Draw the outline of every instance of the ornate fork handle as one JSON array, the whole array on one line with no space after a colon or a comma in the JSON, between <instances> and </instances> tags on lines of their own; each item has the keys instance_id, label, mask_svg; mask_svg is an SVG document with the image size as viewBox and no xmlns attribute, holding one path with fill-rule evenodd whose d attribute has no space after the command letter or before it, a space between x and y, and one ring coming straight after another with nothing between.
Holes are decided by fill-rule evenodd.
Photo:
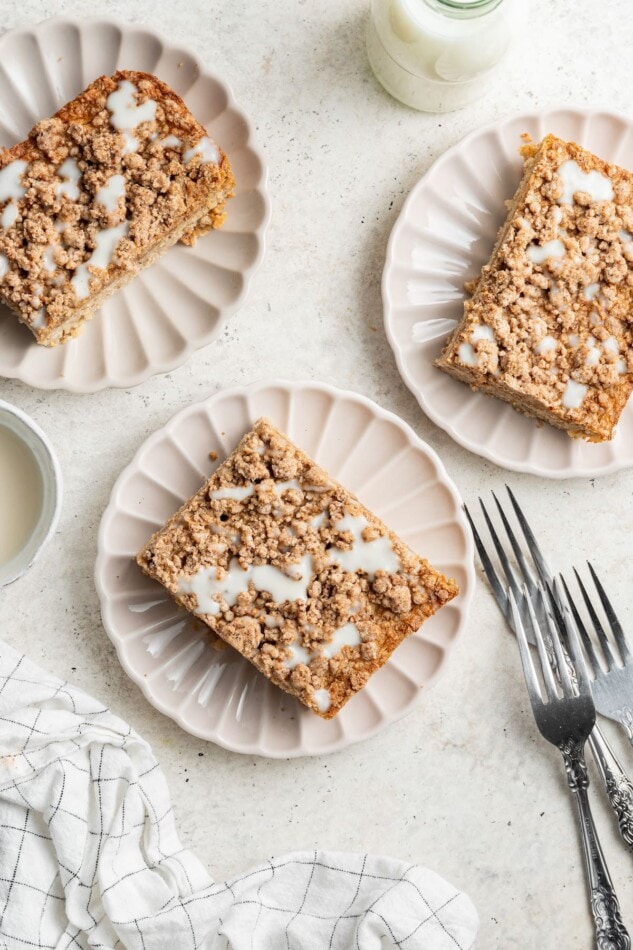
<instances>
[{"instance_id":1,"label":"ornate fork handle","mask_svg":"<svg viewBox=\"0 0 633 950\"><path fill-rule=\"evenodd\" d=\"M617 817L621 837L628 847L633 851L633 784L628 778L601 732L595 727L588 741L598 769L606 790L609 801Z\"/></svg>"},{"instance_id":2,"label":"ornate fork handle","mask_svg":"<svg viewBox=\"0 0 633 950\"><path fill-rule=\"evenodd\" d=\"M620 723L626 731L630 742L633 746L633 708L629 706L625 706L618 710L615 715L616 715Z\"/></svg>"},{"instance_id":3,"label":"ornate fork handle","mask_svg":"<svg viewBox=\"0 0 633 950\"><path fill-rule=\"evenodd\" d=\"M617 818L620 835L625 844L633 851L633 784L628 777L598 726L595 725L588 741L611 806ZM631 743L633 744L633 709L626 708L620 711L621 715L620 721L627 729ZM569 675L573 684L577 687L576 674L567 651L563 645L563 654ZM551 637L544 637L545 647L551 662L556 669L557 663Z\"/></svg>"},{"instance_id":4,"label":"ornate fork handle","mask_svg":"<svg viewBox=\"0 0 633 950\"><path fill-rule=\"evenodd\" d=\"M596 945L599 950L630 950L631 944L629 935L622 921L618 901L611 881L592 816L587 791L589 782L583 749L584 743L570 739L559 746L564 758L568 783L576 801L581 831L590 892L590 900L596 932Z\"/></svg>"}]
</instances>

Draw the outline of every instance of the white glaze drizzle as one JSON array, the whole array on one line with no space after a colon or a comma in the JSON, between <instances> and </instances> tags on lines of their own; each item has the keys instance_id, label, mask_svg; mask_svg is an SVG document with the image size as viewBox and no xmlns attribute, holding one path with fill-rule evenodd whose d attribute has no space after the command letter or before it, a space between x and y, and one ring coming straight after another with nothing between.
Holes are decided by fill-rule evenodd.
<instances>
[{"instance_id":1,"label":"white glaze drizzle","mask_svg":"<svg viewBox=\"0 0 633 950\"><path fill-rule=\"evenodd\" d=\"M330 659L334 656L345 646L355 647L361 645L361 638L357 627L353 622L349 622L336 630L333 635L331 641L323 646L322 653Z\"/></svg>"},{"instance_id":2,"label":"white glaze drizzle","mask_svg":"<svg viewBox=\"0 0 633 950\"><path fill-rule=\"evenodd\" d=\"M181 140L176 136L171 134L164 138L157 143L164 148L179 148L182 144Z\"/></svg>"},{"instance_id":3,"label":"white glaze drizzle","mask_svg":"<svg viewBox=\"0 0 633 950\"><path fill-rule=\"evenodd\" d=\"M470 337L471 344L481 340L495 341L495 336L492 328L484 324L476 326L473 330Z\"/></svg>"},{"instance_id":4,"label":"white glaze drizzle","mask_svg":"<svg viewBox=\"0 0 633 950\"><path fill-rule=\"evenodd\" d=\"M106 101L106 106L110 114L110 122L118 130L133 129L145 121L154 121L157 105L156 101L149 99L140 104L135 100L139 89L129 80L122 80L119 84L117 89L110 93Z\"/></svg>"},{"instance_id":5,"label":"white glaze drizzle","mask_svg":"<svg viewBox=\"0 0 633 950\"><path fill-rule=\"evenodd\" d=\"M558 204L573 204L574 194L578 192L586 193L595 201L613 200L614 195L611 180L596 170L584 172L574 160L567 160L557 170L563 186L562 194L557 200Z\"/></svg>"},{"instance_id":6,"label":"white glaze drizzle","mask_svg":"<svg viewBox=\"0 0 633 950\"><path fill-rule=\"evenodd\" d=\"M56 245L48 245L43 252L43 258L42 258L44 270L50 273L54 273L57 268L54 257Z\"/></svg>"},{"instance_id":7,"label":"white glaze drizzle","mask_svg":"<svg viewBox=\"0 0 633 950\"><path fill-rule=\"evenodd\" d=\"M22 183L21 179L28 166L27 162L20 159L16 159L0 170L0 204L10 199L18 199L22 197L26 194L26 190Z\"/></svg>"},{"instance_id":8,"label":"white glaze drizzle","mask_svg":"<svg viewBox=\"0 0 633 950\"><path fill-rule=\"evenodd\" d=\"M35 329L43 329L47 324L46 307L41 307L36 313L31 322L32 327Z\"/></svg>"},{"instance_id":9,"label":"white glaze drizzle","mask_svg":"<svg viewBox=\"0 0 633 950\"><path fill-rule=\"evenodd\" d=\"M556 339L550 335L546 335L534 348L535 353L538 355L543 355L556 349L557 343Z\"/></svg>"},{"instance_id":10,"label":"white glaze drizzle","mask_svg":"<svg viewBox=\"0 0 633 950\"><path fill-rule=\"evenodd\" d=\"M45 249L42 256L42 265L45 271L51 274L55 273L58 268L55 259L55 251L60 246L57 242L48 245ZM56 220L54 223L55 230L61 235L68 226L68 222ZM65 279L64 274L59 274L56 278L52 280L53 285L59 286Z\"/></svg>"},{"instance_id":11,"label":"white glaze drizzle","mask_svg":"<svg viewBox=\"0 0 633 950\"><path fill-rule=\"evenodd\" d=\"M264 623L267 628L271 629L280 628L283 626L283 621L279 618L269 615L264 616Z\"/></svg>"},{"instance_id":12,"label":"white glaze drizzle","mask_svg":"<svg viewBox=\"0 0 633 950\"><path fill-rule=\"evenodd\" d=\"M254 491L254 485L248 485L246 486L229 486L214 490L210 493L210 498L216 500L230 499L237 500L244 500L252 495Z\"/></svg>"},{"instance_id":13,"label":"white glaze drizzle","mask_svg":"<svg viewBox=\"0 0 633 950\"><path fill-rule=\"evenodd\" d=\"M471 343L465 342L458 347L458 356L462 363L473 368L478 365L478 359L474 349Z\"/></svg>"},{"instance_id":14,"label":"white glaze drizzle","mask_svg":"<svg viewBox=\"0 0 633 950\"><path fill-rule=\"evenodd\" d=\"M81 177L81 171L76 161L72 158L67 158L57 171L56 174L63 180L56 185L56 193L59 198L65 195L72 200L76 200L79 196L79 191L78 184Z\"/></svg>"},{"instance_id":15,"label":"white glaze drizzle","mask_svg":"<svg viewBox=\"0 0 633 950\"><path fill-rule=\"evenodd\" d=\"M121 130L124 138L124 146L122 150L122 155L136 152L138 149L140 144L137 138L128 130Z\"/></svg>"},{"instance_id":16,"label":"white glaze drizzle","mask_svg":"<svg viewBox=\"0 0 633 950\"><path fill-rule=\"evenodd\" d=\"M286 668L291 669L300 664L308 665L314 659L321 656L331 659L341 651L345 646L356 647L362 643L358 629L353 622L348 623L334 631L330 642L321 645L312 652L296 642L285 647L290 651L290 656L283 661ZM312 632L314 628L309 624L304 627L308 632Z\"/></svg>"},{"instance_id":17,"label":"white glaze drizzle","mask_svg":"<svg viewBox=\"0 0 633 950\"><path fill-rule=\"evenodd\" d=\"M587 386L571 379L567 381L562 398L562 403L564 407L571 410L580 408L584 400L587 390Z\"/></svg>"},{"instance_id":18,"label":"white glaze drizzle","mask_svg":"<svg viewBox=\"0 0 633 950\"><path fill-rule=\"evenodd\" d=\"M276 482L273 486L273 490L279 495L288 490L296 490L301 492L305 491L303 487L296 478L281 482Z\"/></svg>"},{"instance_id":19,"label":"white glaze drizzle","mask_svg":"<svg viewBox=\"0 0 633 950\"><path fill-rule=\"evenodd\" d=\"M307 596L307 589L310 585L313 570L312 565L312 559L310 554L305 554L298 563L290 564L286 565L286 572L293 581L305 581L305 592L301 595L304 600ZM271 594L274 593L270 589ZM297 599L296 597L291 599Z\"/></svg>"},{"instance_id":20,"label":"white glaze drizzle","mask_svg":"<svg viewBox=\"0 0 633 950\"><path fill-rule=\"evenodd\" d=\"M547 242L543 245L532 244L527 247L527 255L531 262L535 264L542 264L551 258L561 258L565 256L566 252L565 246L560 239L556 238Z\"/></svg>"},{"instance_id":21,"label":"white glaze drizzle","mask_svg":"<svg viewBox=\"0 0 633 950\"><path fill-rule=\"evenodd\" d=\"M353 537L353 544L351 549L346 551L333 547L328 552L328 564L336 564L344 570L353 573L361 570L372 580L377 570L381 570L391 573L396 573L401 569L401 565L388 537L383 536L369 542L363 540L362 533L369 525L366 519L362 516L346 515L335 523L337 530L351 533Z\"/></svg>"},{"instance_id":22,"label":"white glaze drizzle","mask_svg":"<svg viewBox=\"0 0 633 950\"><path fill-rule=\"evenodd\" d=\"M125 177L119 174L111 175L102 187L98 189L95 195L95 200L104 206L109 213L114 213L117 209L121 198L125 198Z\"/></svg>"},{"instance_id":23,"label":"white glaze drizzle","mask_svg":"<svg viewBox=\"0 0 633 950\"><path fill-rule=\"evenodd\" d=\"M19 213L19 208L16 200L11 200L6 205L2 212L0 220L3 229L7 230L14 225Z\"/></svg>"},{"instance_id":24,"label":"white glaze drizzle","mask_svg":"<svg viewBox=\"0 0 633 950\"><path fill-rule=\"evenodd\" d=\"M208 546L209 551L216 554L221 554L225 552L228 548L227 541L220 540L210 543Z\"/></svg>"},{"instance_id":25,"label":"white glaze drizzle","mask_svg":"<svg viewBox=\"0 0 633 950\"><path fill-rule=\"evenodd\" d=\"M594 299L596 295L600 292L600 283L593 283L586 286L583 291L584 298L590 301Z\"/></svg>"},{"instance_id":26,"label":"white glaze drizzle","mask_svg":"<svg viewBox=\"0 0 633 950\"><path fill-rule=\"evenodd\" d=\"M256 486L251 484L244 486L227 486L213 491L209 496L213 499L220 500L228 498L238 500L244 500L254 494ZM311 486L302 486L298 480L294 479L281 482L274 482L271 487L276 494L280 495L289 490L293 490L302 492L307 491L317 491L322 489Z\"/></svg>"},{"instance_id":27,"label":"white glaze drizzle","mask_svg":"<svg viewBox=\"0 0 633 950\"><path fill-rule=\"evenodd\" d=\"M106 106L110 114L110 121L113 127L124 132L126 143L124 154L138 149L138 142L131 133L141 123L154 120L157 106L156 100L148 99L140 105L136 102L135 97L138 91L135 85L128 80L124 80L119 83L118 88L107 97Z\"/></svg>"},{"instance_id":28,"label":"white glaze drizzle","mask_svg":"<svg viewBox=\"0 0 633 950\"><path fill-rule=\"evenodd\" d=\"M256 590L269 593L275 603L307 599L307 590L312 580L313 572L311 555L305 554L299 563L287 566L285 573L272 565L251 565L244 571L236 558L231 559L227 575L218 580L218 567L201 568L193 577L180 576L177 582L179 591L195 594L197 602L194 613L216 615L222 609L217 598L221 597L229 606L233 606L240 594L247 591L251 582Z\"/></svg>"},{"instance_id":29,"label":"white glaze drizzle","mask_svg":"<svg viewBox=\"0 0 633 950\"><path fill-rule=\"evenodd\" d=\"M288 669L293 670L298 664L309 665L310 662L317 654L311 652L299 644L290 644L285 647L290 653L290 655L284 659L284 666Z\"/></svg>"},{"instance_id":30,"label":"white glaze drizzle","mask_svg":"<svg viewBox=\"0 0 633 950\"><path fill-rule=\"evenodd\" d=\"M217 567L199 569L192 577L186 577L180 576L177 581L178 592L193 594L197 602L193 612L200 615L210 615L214 616L220 613L222 607L219 601L212 596L220 591L216 591L217 582Z\"/></svg>"},{"instance_id":31,"label":"white glaze drizzle","mask_svg":"<svg viewBox=\"0 0 633 950\"><path fill-rule=\"evenodd\" d=\"M310 520L309 524L317 531L325 522L327 518L327 511L322 511L311 520Z\"/></svg>"},{"instance_id":32,"label":"white glaze drizzle","mask_svg":"<svg viewBox=\"0 0 633 950\"><path fill-rule=\"evenodd\" d=\"M319 689L314 692L314 701L318 709L322 713L327 712L331 706L331 697L329 691L326 689Z\"/></svg>"},{"instance_id":33,"label":"white glaze drizzle","mask_svg":"<svg viewBox=\"0 0 633 950\"><path fill-rule=\"evenodd\" d=\"M96 235L96 246L88 260L78 266L71 280L77 299L83 299L89 295L91 274L88 268L106 269L112 263L117 246L120 241L128 232L129 224L125 221L114 227L103 230Z\"/></svg>"},{"instance_id":34,"label":"white glaze drizzle","mask_svg":"<svg viewBox=\"0 0 633 950\"><path fill-rule=\"evenodd\" d=\"M0 281L9 272L10 268L9 261L5 254L0 253Z\"/></svg>"},{"instance_id":35,"label":"white glaze drizzle","mask_svg":"<svg viewBox=\"0 0 633 950\"><path fill-rule=\"evenodd\" d=\"M212 163L217 164L220 160L219 152L214 142L209 137L205 136L195 145L184 151L183 158L186 165L195 157L200 155L202 163Z\"/></svg>"}]
</instances>

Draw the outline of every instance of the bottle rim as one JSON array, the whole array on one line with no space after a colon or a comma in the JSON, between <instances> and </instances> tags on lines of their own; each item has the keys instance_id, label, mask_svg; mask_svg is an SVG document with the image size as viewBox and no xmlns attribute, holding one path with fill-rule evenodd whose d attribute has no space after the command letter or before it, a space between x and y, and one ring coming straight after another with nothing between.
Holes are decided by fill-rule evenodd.
<instances>
[{"instance_id":1,"label":"bottle rim","mask_svg":"<svg viewBox=\"0 0 633 950\"><path fill-rule=\"evenodd\" d=\"M461 18L466 19L479 17L491 12L501 4L504 0L423 0L427 6L435 11L454 18Z\"/></svg>"}]
</instances>

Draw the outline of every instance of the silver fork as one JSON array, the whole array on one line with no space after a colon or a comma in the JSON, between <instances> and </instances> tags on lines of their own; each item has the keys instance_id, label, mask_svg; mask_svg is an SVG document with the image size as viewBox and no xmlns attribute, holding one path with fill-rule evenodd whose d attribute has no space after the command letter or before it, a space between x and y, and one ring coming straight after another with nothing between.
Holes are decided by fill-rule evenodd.
<instances>
[{"instance_id":1,"label":"silver fork","mask_svg":"<svg viewBox=\"0 0 633 950\"><path fill-rule=\"evenodd\" d=\"M633 656L629 649L620 623L601 583L591 563L587 562L589 570L612 635L614 642L609 639L594 605L578 572L573 569L599 644L606 672L597 653L591 636L581 618L564 578L561 577L568 603L579 631L592 676L592 691L596 708L604 715L618 722L625 730L633 746Z\"/></svg>"},{"instance_id":2,"label":"silver fork","mask_svg":"<svg viewBox=\"0 0 633 950\"><path fill-rule=\"evenodd\" d=\"M546 698L544 698L532 660L522 616L511 588L508 597L529 696L537 726L543 737L558 748L563 755L568 784L576 803L588 879L590 904L593 916L598 950L630 950L631 942L621 917L618 901L613 887L592 816L588 794L589 781L584 756L585 744L594 726L596 714L587 672L573 625L567 624L567 638L575 672L575 684L570 676L569 665L570 655L564 656L557 629L546 609L545 593L540 587L538 591L541 610L545 612L547 637L553 648L556 660L555 677L550 655L546 648L542 629L526 586L523 592L527 608L528 627L537 646Z\"/></svg>"},{"instance_id":3,"label":"silver fork","mask_svg":"<svg viewBox=\"0 0 633 950\"><path fill-rule=\"evenodd\" d=\"M610 804L617 818L620 835L629 848L633 851L633 785L599 727L595 725L589 739L589 745ZM530 642L535 645L527 619L527 602L509 558L483 502L479 499L486 523L508 584L514 596L527 629ZM514 629L506 588L495 568L467 507L464 507L482 564L496 600L510 627ZM548 591L555 590L554 579L532 531L512 491L506 486L511 503L519 524L538 578ZM522 579L530 595L534 598L537 590L537 580L527 561L521 546L499 501L493 492L493 497L502 521ZM549 600L558 621L562 623L556 600ZM544 620L543 612L536 598L538 618ZM573 677L573 669L569 663L568 669Z\"/></svg>"}]
</instances>

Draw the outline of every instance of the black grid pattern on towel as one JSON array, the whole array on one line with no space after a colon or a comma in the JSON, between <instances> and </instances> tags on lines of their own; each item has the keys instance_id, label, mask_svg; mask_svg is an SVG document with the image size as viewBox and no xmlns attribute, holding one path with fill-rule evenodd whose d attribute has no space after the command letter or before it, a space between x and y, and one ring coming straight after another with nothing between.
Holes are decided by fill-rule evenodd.
<instances>
[{"instance_id":1,"label":"black grid pattern on towel","mask_svg":"<svg viewBox=\"0 0 633 950\"><path fill-rule=\"evenodd\" d=\"M363 950L364 942L404 950L470 950L477 919L468 898L428 871L376 856L317 852L297 854L274 860L219 886L212 883L195 857L180 847L164 778L146 743L110 711L79 690L48 675L0 642L0 950L35 947L62 950L95 947L147 950L165 946L166 936L177 950L232 948L240 936L252 950L271 947L287 950L303 945L301 934L310 934L309 945L336 950Z\"/></svg>"}]
</instances>

